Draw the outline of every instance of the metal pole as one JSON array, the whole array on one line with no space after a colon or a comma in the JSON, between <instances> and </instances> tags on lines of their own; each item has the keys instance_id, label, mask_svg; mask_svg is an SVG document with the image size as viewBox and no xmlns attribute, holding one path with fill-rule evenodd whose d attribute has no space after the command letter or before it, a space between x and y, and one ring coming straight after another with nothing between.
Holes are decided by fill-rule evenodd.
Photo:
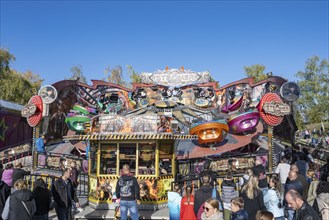
<instances>
[{"instance_id":1,"label":"metal pole","mask_svg":"<svg viewBox=\"0 0 329 220\"><path fill-rule=\"evenodd\" d=\"M269 172L272 173L273 165L273 158L272 143L273 132L273 128L272 126L268 126L268 154L269 168Z\"/></svg>"},{"instance_id":2,"label":"metal pole","mask_svg":"<svg viewBox=\"0 0 329 220\"><path fill-rule=\"evenodd\" d=\"M32 154L31 160L32 164L32 172L34 172L38 161L37 157L36 146L36 137L40 136L39 135L39 126L33 128L33 135Z\"/></svg>"}]
</instances>

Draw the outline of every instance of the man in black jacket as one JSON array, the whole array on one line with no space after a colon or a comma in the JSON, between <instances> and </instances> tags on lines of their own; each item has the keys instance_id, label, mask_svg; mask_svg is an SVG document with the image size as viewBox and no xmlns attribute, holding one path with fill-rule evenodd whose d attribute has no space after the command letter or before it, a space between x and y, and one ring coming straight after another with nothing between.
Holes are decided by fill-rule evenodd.
<instances>
[{"instance_id":1,"label":"man in black jacket","mask_svg":"<svg viewBox=\"0 0 329 220\"><path fill-rule=\"evenodd\" d=\"M320 220L320 219L317 214L314 210L308 203L303 201L302 196L298 192L294 190L291 190L287 192L285 198L287 203L289 207L296 211L293 220Z\"/></svg>"},{"instance_id":2,"label":"man in black jacket","mask_svg":"<svg viewBox=\"0 0 329 220\"><path fill-rule=\"evenodd\" d=\"M51 191L54 199L55 208L57 215L58 220L68 220L72 218L72 214L71 212L72 206L72 202L75 202L77 207L79 207L80 206L71 180L69 178L71 175L71 168L65 168L63 171L62 176L59 178L53 183Z\"/></svg>"},{"instance_id":3,"label":"man in black jacket","mask_svg":"<svg viewBox=\"0 0 329 220\"><path fill-rule=\"evenodd\" d=\"M202 178L203 185L197 190L195 191L194 202L194 210L196 217L198 213L201 206L210 198L212 198L213 194L214 187L210 185L210 181L211 177L208 175L204 175ZM215 190L216 194L216 199L219 200L220 204L220 211L223 211L222 204L220 197L220 196L217 190Z\"/></svg>"},{"instance_id":4,"label":"man in black jacket","mask_svg":"<svg viewBox=\"0 0 329 220\"><path fill-rule=\"evenodd\" d=\"M297 191L301 196L303 193L303 186L301 182L297 180L297 172L293 171L290 171L288 175L289 181L286 182L285 187L285 195L290 191L292 190ZM288 213L288 220L292 220L294 215L294 212L286 200L284 200L284 204Z\"/></svg>"},{"instance_id":5,"label":"man in black jacket","mask_svg":"<svg viewBox=\"0 0 329 220\"><path fill-rule=\"evenodd\" d=\"M122 174L117 183L116 188L116 196L120 203L120 209L121 219L127 219L127 212L129 208L130 214L130 216L132 220L138 220L139 218L137 203L139 203L140 197L140 191L139 186L137 180L130 172L130 168L128 164L124 164L122 170Z\"/></svg>"},{"instance_id":6,"label":"man in black jacket","mask_svg":"<svg viewBox=\"0 0 329 220\"><path fill-rule=\"evenodd\" d=\"M11 193L11 189L5 182L1 181L0 182L0 220L2 220L1 214L2 214L5 204L5 203L7 199L10 195Z\"/></svg>"}]
</instances>

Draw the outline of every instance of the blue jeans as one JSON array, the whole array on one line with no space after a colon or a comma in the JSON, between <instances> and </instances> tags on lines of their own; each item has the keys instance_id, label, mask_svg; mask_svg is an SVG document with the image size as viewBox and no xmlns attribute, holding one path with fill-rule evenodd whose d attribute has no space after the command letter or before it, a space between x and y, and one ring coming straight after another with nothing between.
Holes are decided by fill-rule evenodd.
<instances>
[{"instance_id":1,"label":"blue jeans","mask_svg":"<svg viewBox=\"0 0 329 220\"><path fill-rule=\"evenodd\" d=\"M289 208L288 211L288 220L293 220L295 212L294 210Z\"/></svg>"},{"instance_id":2,"label":"blue jeans","mask_svg":"<svg viewBox=\"0 0 329 220\"><path fill-rule=\"evenodd\" d=\"M283 216L281 217L275 217L275 220L285 220L285 217Z\"/></svg>"},{"instance_id":3,"label":"blue jeans","mask_svg":"<svg viewBox=\"0 0 329 220\"><path fill-rule=\"evenodd\" d=\"M136 200L132 201L127 201L121 200L120 203L120 208L121 220L126 220L127 218L127 213L129 208L130 214L130 216L132 220L137 220L139 219L138 208L137 209L137 204Z\"/></svg>"}]
</instances>

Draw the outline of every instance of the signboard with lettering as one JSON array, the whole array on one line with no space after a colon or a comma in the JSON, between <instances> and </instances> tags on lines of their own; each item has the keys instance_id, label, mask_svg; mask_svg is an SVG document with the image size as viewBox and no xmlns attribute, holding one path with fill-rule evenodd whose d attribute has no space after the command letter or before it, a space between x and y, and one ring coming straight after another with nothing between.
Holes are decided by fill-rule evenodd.
<instances>
[{"instance_id":1,"label":"signboard with lettering","mask_svg":"<svg viewBox=\"0 0 329 220\"><path fill-rule=\"evenodd\" d=\"M146 73L148 72L141 73L142 83L158 84L166 86L178 87L192 84L209 82L211 77L209 72L194 72L190 70L178 69L169 69L165 70L160 70L156 71L153 73Z\"/></svg>"}]
</instances>

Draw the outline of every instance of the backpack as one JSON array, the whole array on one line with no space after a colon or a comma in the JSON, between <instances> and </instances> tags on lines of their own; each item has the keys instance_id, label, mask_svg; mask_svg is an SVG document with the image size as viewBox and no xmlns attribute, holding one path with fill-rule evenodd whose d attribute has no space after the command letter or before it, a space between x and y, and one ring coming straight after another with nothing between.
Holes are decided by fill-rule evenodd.
<instances>
[{"instance_id":1,"label":"backpack","mask_svg":"<svg viewBox=\"0 0 329 220\"><path fill-rule=\"evenodd\" d=\"M323 205L323 207L320 211L319 209L319 214L322 219L329 219L329 205L322 200L322 199L318 197L317 200L318 204L320 199Z\"/></svg>"}]
</instances>

